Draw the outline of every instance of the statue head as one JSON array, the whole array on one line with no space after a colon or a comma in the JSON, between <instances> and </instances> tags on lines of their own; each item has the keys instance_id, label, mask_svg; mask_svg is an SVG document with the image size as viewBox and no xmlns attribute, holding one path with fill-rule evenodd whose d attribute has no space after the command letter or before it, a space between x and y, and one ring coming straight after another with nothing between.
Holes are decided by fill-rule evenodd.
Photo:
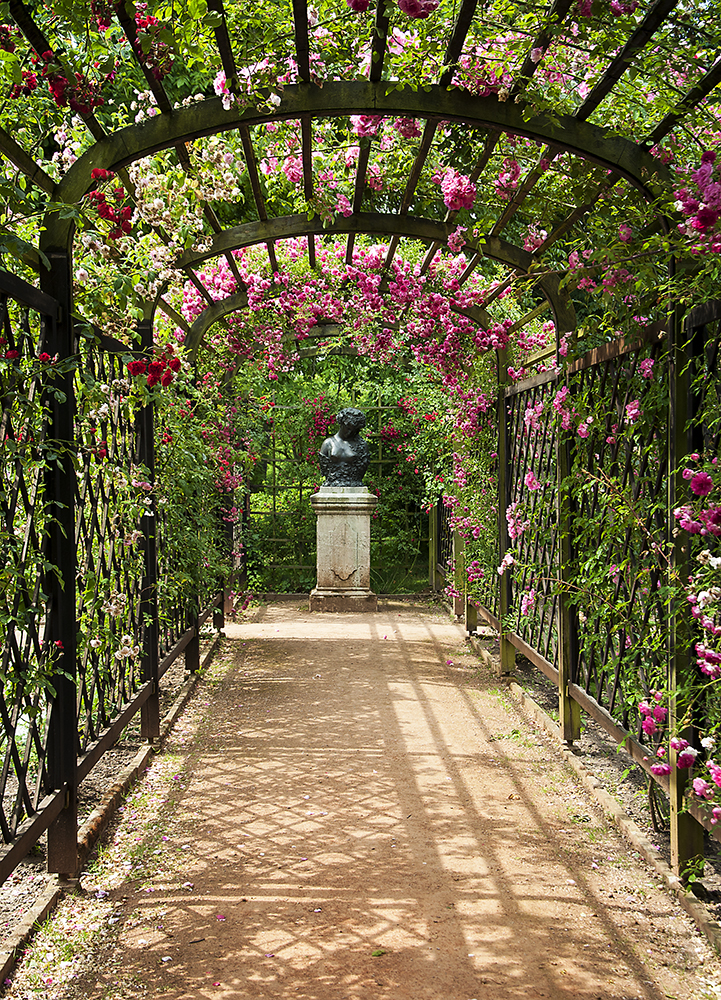
<instances>
[{"instance_id":1,"label":"statue head","mask_svg":"<svg viewBox=\"0 0 721 1000\"><path fill-rule=\"evenodd\" d=\"M338 435L346 439L354 435L366 425L366 416L361 410L351 407L347 407L338 412L336 416L336 420L339 426Z\"/></svg>"},{"instance_id":2,"label":"statue head","mask_svg":"<svg viewBox=\"0 0 721 1000\"><path fill-rule=\"evenodd\" d=\"M325 477L325 486L361 486L363 477L369 465L369 445L358 433L366 424L365 414L357 408L349 407L340 410L336 416L338 430L333 436L326 439L321 446L319 456L320 468Z\"/></svg>"}]
</instances>

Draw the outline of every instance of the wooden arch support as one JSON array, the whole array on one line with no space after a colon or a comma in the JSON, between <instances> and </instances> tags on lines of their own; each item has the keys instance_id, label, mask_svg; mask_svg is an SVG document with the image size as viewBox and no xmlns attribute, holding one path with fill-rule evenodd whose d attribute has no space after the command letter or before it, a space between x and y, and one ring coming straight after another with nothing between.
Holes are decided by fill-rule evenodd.
<instances>
[{"instance_id":1,"label":"wooden arch support","mask_svg":"<svg viewBox=\"0 0 721 1000\"><path fill-rule=\"evenodd\" d=\"M496 97L475 97L462 90L433 86L416 91L391 86L384 82L345 81L326 83L322 89L312 84L285 86L280 105L225 110L219 97L203 101L125 128L96 142L70 169L55 190L55 201L77 204L92 186L91 171L95 168L117 170L145 156L195 138L272 121L310 117L329 118L359 114L376 114L419 118L437 122L446 121L465 122L469 127L517 134L558 147L589 160L630 181L649 199L653 198L652 181L654 174L664 174L664 168L642 147L607 130L566 115L543 115L524 120L522 104L499 102ZM45 219L41 247L43 253L70 252L74 222L51 212Z\"/></svg>"},{"instance_id":2,"label":"wooden arch support","mask_svg":"<svg viewBox=\"0 0 721 1000\"><path fill-rule=\"evenodd\" d=\"M182 267L194 267L206 260L240 248L272 240L321 234L329 235L355 233L386 235L390 233L428 243L445 242L454 229L454 224L410 216L378 213L359 213L346 218L339 216L330 227L325 227L318 217L309 220L305 215L281 217L263 222L254 222L229 229L215 235L209 248L201 253L188 252L179 260ZM489 236L467 243L470 250L484 255L517 271L528 273L533 261L532 254L498 237ZM207 307L193 323L186 337L186 345L194 358L207 330L221 318L247 306L247 296L242 292ZM574 331L576 324L575 311L569 296L559 289L559 279L554 275L543 275L536 283L553 310L557 330L564 332ZM464 314L479 324L488 322L488 314L483 310L463 310Z\"/></svg>"}]
</instances>

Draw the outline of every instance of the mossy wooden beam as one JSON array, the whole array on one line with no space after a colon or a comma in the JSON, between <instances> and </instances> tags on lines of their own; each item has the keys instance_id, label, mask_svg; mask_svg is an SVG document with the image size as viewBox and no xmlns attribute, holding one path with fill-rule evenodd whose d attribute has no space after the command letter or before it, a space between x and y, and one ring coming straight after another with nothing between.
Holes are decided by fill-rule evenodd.
<instances>
[{"instance_id":1,"label":"mossy wooden beam","mask_svg":"<svg viewBox=\"0 0 721 1000\"><path fill-rule=\"evenodd\" d=\"M178 266L194 268L206 260L234 250L259 243L315 234L326 235L361 233L384 235L393 232L399 236L429 243L436 241L445 243L455 227L451 224L413 216L400 217L392 213L360 212L348 217L338 216L331 225L325 225L318 215L309 220L306 215L295 215L248 223L215 234L207 249L201 252L188 251L178 260ZM532 254L500 238L488 236L468 242L469 248L509 266L527 271L533 262Z\"/></svg>"},{"instance_id":2,"label":"mossy wooden beam","mask_svg":"<svg viewBox=\"0 0 721 1000\"><path fill-rule=\"evenodd\" d=\"M377 0L371 48L371 61L369 75L371 82L378 82L381 78L386 49L389 21L389 17L387 11L390 6L390 0Z\"/></svg>"},{"instance_id":3,"label":"mossy wooden beam","mask_svg":"<svg viewBox=\"0 0 721 1000\"><path fill-rule=\"evenodd\" d=\"M4 129L0 129L0 153L25 175L30 181L49 195L53 194L55 187L55 182L40 166Z\"/></svg>"},{"instance_id":4,"label":"mossy wooden beam","mask_svg":"<svg viewBox=\"0 0 721 1000\"><path fill-rule=\"evenodd\" d=\"M57 186L56 199L69 203L78 203L92 185L90 172L95 168L116 170L157 151L200 137L271 121L297 119L305 115L328 118L358 114L379 114L447 121L464 122L473 128L491 128L553 144L596 163L626 178L649 198L654 197L651 186L653 175L667 176L664 168L652 155L633 142L589 123L576 121L572 116L539 115L525 121L523 104L500 102L494 97L477 97L460 90L434 86L416 91L386 82L340 81L325 84L322 88L307 84L284 87L281 105L276 109L270 105L241 109L234 105L226 112L219 97L203 101L122 129L98 141L80 157ZM73 222L53 214L46 219L41 250L68 249L73 235Z\"/></svg>"},{"instance_id":5,"label":"mossy wooden beam","mask_svg":"<svg viewBox=\"0 0 721 1000\"><path fill-rule=\"evenodd\" d=\"M703 101L721 82L721 56L719 56L711 67L691 90L680 100L675 109L667 114L646 139L644 145L651 146L657 143L675 127L691 110L700 105Z\"/></svg>"},{"instance_id":6,"label":"mossy wooden beam","mask_svg":"<svg viewBox=\"0 0 721 1000\"><path fill-rule=\"evenodd\" d=\"M613 89L618 81L630 66L638 53L648 42L677 5L680 0L658 0L652 6L610 65L595 85L575 114L576 120L583 121L587 119Z\"/></svg>"},{"instance_id":7,"label":"mossy wooden beam","mask_svg":"<svg viewBox=\"0 0 721 1000\"><path fill-rule=\"evenodd\" d=\"M445 242L454 228L447 223L407 216L400 218L392 214L372 213L359 213L348 218L340 217L329 227L324 226L321 219L298 215L245 224L215 235L209 248L201 253L188 251L179 261L179 266L192 270L208 259L245 247L274 240L305 236L368 233L386 235L392 225L401 236L432 244ZM217 302L203 311L193 324L186 338L186 347L195 355L206 332L217 320L230 313L247 307L247 297L241 293ZM533 254L497 237L488 236L470 248L516 270L527 272L533 261ZM557 275L545 275L535 282L553 310L558 329L565 332L575 329L576 322L574 310L568 294L560 290ZM486 309L471 309L457 310L485 327L491 319Z\"/></svg>"}]
</instances>

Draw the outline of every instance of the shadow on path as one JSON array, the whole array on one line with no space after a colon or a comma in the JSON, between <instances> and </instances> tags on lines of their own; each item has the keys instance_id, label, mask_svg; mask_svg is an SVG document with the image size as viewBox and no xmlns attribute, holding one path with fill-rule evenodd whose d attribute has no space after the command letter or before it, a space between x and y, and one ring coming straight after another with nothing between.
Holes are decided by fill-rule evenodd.
<instances>
[{"instance_id":1,"label":"shadow on path","mask_svg":"<svg viewBox=\"0 0 721 1000\"><path fill-rule=\"evenodd\" d=\"M686 956L679 951L676 969L663 965L677 911L637 862L630 863L546 742L539 742L466 651L461 630L436 610L391 605L376 615L311 615L287 603L262 609L253 622L228 627L230 666L193 708L203 716L194 735L177 734L171 751L189 754L168 834L169 869L140 891L128 882L114 894L128 902L119 944L121 966L152 994L174 997L428 998L434 1000L492 1000L496 998L657 998L687 995L679 979Z\"/></svg>"}]
</instances>

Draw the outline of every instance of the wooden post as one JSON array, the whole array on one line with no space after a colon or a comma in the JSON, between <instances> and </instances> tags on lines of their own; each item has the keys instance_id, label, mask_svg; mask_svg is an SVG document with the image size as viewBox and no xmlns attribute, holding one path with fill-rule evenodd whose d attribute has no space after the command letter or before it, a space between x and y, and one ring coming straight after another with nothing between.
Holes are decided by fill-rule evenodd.
<instances>
[{"instance_id":1,"label":"wooden post","mask_svg":"<svg viewBox=\"0 0 721 1000\"><path fill-rule=\"evenodd\" d=\"M192 603L188 605L186 613L186 629L194 629L194 633L185 649L185 663L186 671L193 673L197 673L200 669L200 653L197 600L193 598Z\"/></svg>"},{"instance_id":2,"label":"wooden post","mask_svg":"<svg viewBox=\"0 0 721 1000\"><path fill-rule=\"evenodd\" d=\"M225 620L226 590L225 585L219 595L217 603L213 611L213 627L218 632L222 632L225 626Z\"/></svg>"},{"instance_id":3,"label":"wooden post","mask_svg":"<svg viewBox=\"0 0 721 1000\"><path fill-rule=\"evenodd\" d=\"M50 510L48 562L53 568L47 571L45 587L48 595L48 641L52 650L52 683L55 690L49 723L46 780L47 789L65 789L65 806L48 830L47 868L50 872L74 877L78 867L77 844L77 769L78 741L76 708L77 666L76 643L76 585L75 504L76 486L73 450L75 446L75 399L72 372L55 376L54 388L66 396L62 400L51 395L48 401L50 413L49 439L55 442L55 456L47 461L45 501ZM49 333L46 351L63 359L72 357L75 351L71 304L72 274L69 254L49 254L50 270L41 269L43 290L58 301L58 316Z\"/></svg>"},{"instance_id":4,"label":"wooden post","mask_svg":"<svg viewBox=\"0 0 721 1000\"><path fill-rule=\"evenodd\" d=\"M144 566L140 606L142 661L142 682L152 684L151 695L141 708L141 738L149 742L160 737L160 712L158 671L159 663L159 620L157 594L158 575L155 508L142 517L141 527L144 547ZM154 408L150 403L139 412L137 420L137 437L138 459L148 470L150 482L155 484L155 449ZM147 358L152 356L153 339L152 316L146 318L138 324L142 348Z\"/></svg>"},{"instance_id":5,"label":"wooden post","mask_svg":"<svg viewBox=\"0 0 721 1000\"><path fill-rule=\"evenodd\" d=\"M569 437L559 427L556 434L557 498L558 575L560 583L557 607L558 649L558 690L561 739L569 745L581 737L581 712L579 704L570 697L568 684L575 681L575 674L578 657L578 621L576 611L569 600L567 585L570 581L570 569L572 554L570 503L566 482L570 473L571 458Z\"/></svg>"},{"instance_id":6,"label":"wooden post","mask_svg":"<svg viewBox=\"0 0 721 1000\"><path fill-rule=\"evenodd\" d=\"M477 632L478 620L478 614L476 606L471 601L467 593L465 594L465 629L469 634Z\"/></svg>"},{"instance_id":7,"label":"wooden post","mask_svg":"<svg viewBox=\"0 0 721 1000\"><path fill-rule=\"evenodd\" d=\"M675 524L673 512L683 494L681 468L684 456L694 449L694 434L689 422L696 414L696 404L692 390L694 359L704 360L705 332L703 327L695 338L686 335L677 312L669 320L669 378L668 495L667 524L670 532ZM703 871L704 845L704 829L683 807L690 779L689 769L678 769L676 763L677 753L670 750L670 823L672 866L677 875L685 882L690 874L700 875ZM688 603L680 597L669 613L669 725L671 731L693 743L695 734L691 724L679 730L689 708L678 692L690 672L696 672L689 657L692 646L692 623ZM672 538L671 584L688 578L690 567L690 538L683 532Z\"/></svg>"},{"instance_id":8,"label":"wooden post","mask_svg":"<svg viewBox=\"0 0 721 1000\"><path fill-rule=\"evenodd\" d=\"M438 589L437 584L438 544L438 504L443 502L441 497L434 506L429 509L429 587L434 594Z\"/></svg>"},{"instance_id":9,"label":"wooden post","mask_svg":"<svg viewBox=\"0 0 721 1000\"><path fill-rule=\"evenodd\" d=\"M505 393L505 388L509 379L507 369L507 353L505 349L497 351L499 391L497 406L498 450L498 513L499 565L503 563L504 558L510 548L506 512L510 502L510 489L511 483L508 414ZM508 566L499 578L499 619L501 624L500 645L500 675L507 675L515 672L516 649L506 635L506 620L512 608L512 571Z\"/></svg>"},{"instance_id":10,"label":"wooden post","mask_svg":"<svg viewBox=\"0 0 721 1000\"><path fill-rule=\"evenodd\" d=\"M453 536L453 584L454 588L453 611L456 617L465 617L465 587L464 583L465 573L465 544L457 529L454 529Z\"/></svg>"}]
</instances>

